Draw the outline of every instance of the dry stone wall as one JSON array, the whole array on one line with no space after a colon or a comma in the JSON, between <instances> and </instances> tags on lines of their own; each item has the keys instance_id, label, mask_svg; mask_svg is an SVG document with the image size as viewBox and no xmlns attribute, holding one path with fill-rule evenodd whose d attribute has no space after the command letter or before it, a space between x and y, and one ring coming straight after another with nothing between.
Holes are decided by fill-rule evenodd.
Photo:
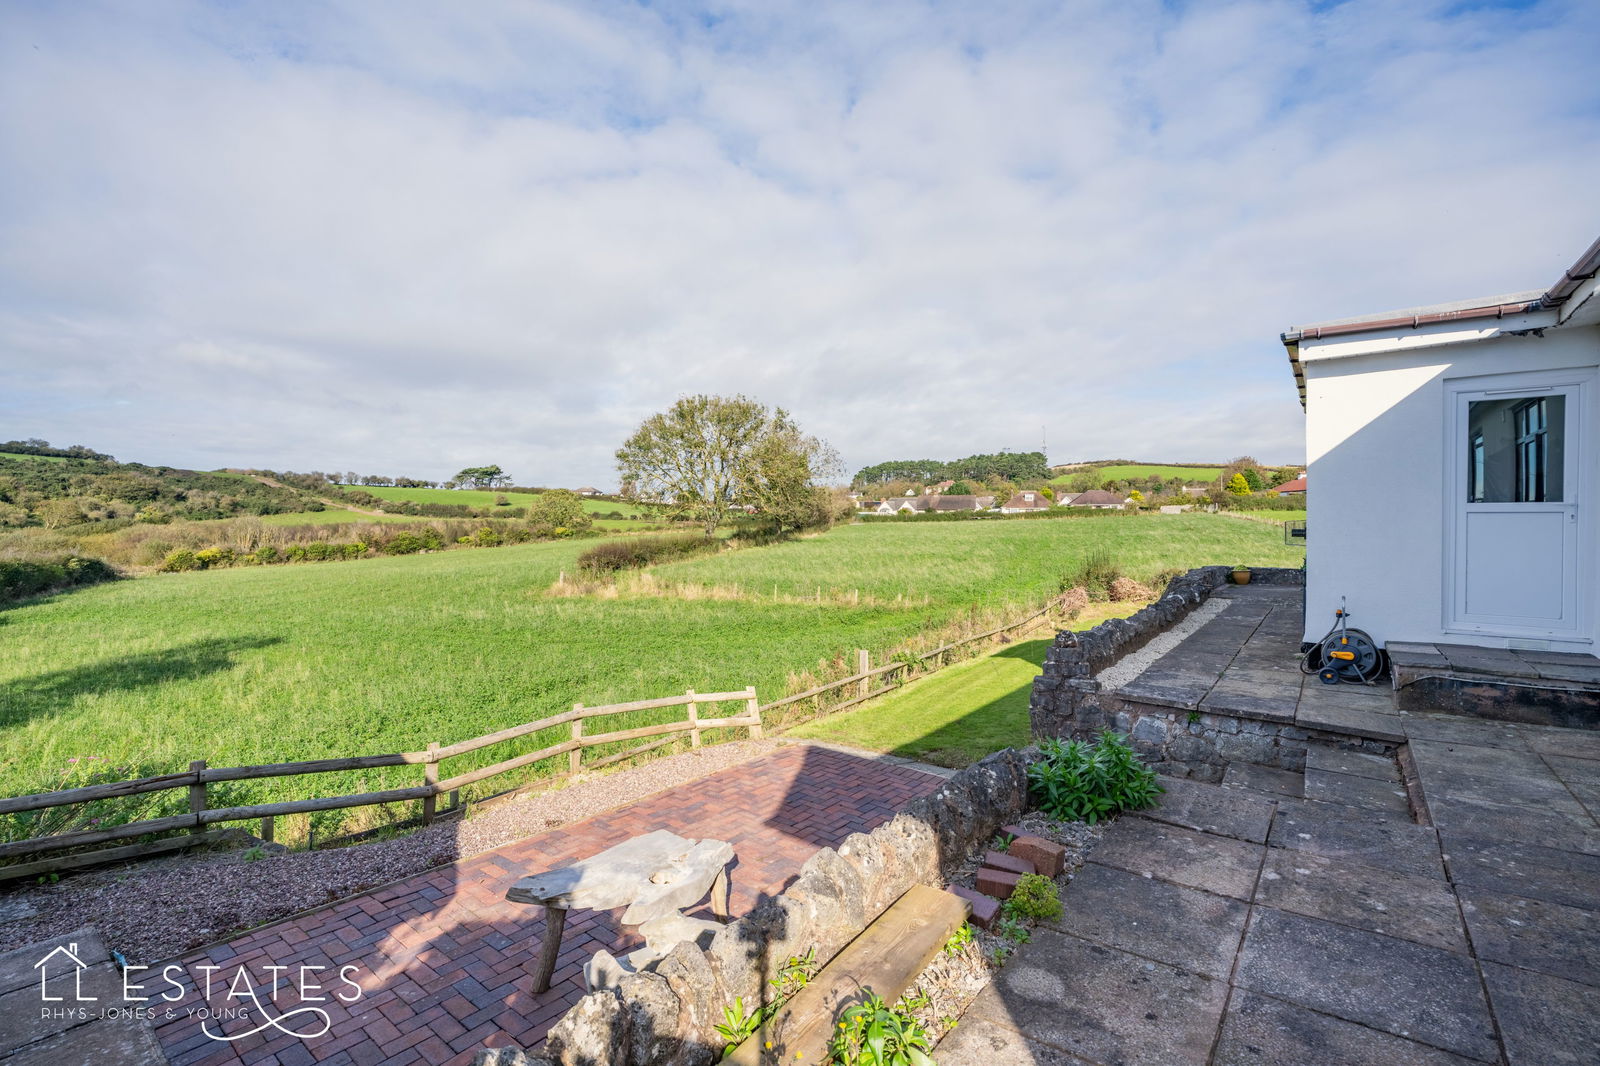
<instances>
[{"instance_id":1,"label":"dry stone wall","mask_svg":"<svg viewBox=\"0 0 1600 1066\"><path fill-rule=\"evenodd\" d=\"M814 949L820 963L834 956L915 883L942 887L967 857L987 843L1002 826L1021 817L1026 810L1028 753L1009 749L990 756L955 775L940 790L912 802L888 822L869 833L852 834L837 847L818 850L783 894L761 899L751 913L721 928L705 950L690 942L681 943L652 969L625 978L615 987L585 995L550 1031L542 1058L497 1051L496 1066L706 1066L716 1061L722 1044L713 1026L722 1020L722 1008L740 997L749 1010L771 995L770 979L788 958Z\"/></svg>"},{"instance_id":2,"label":"dry stone wall","mask_svg":"<svg viewBox=\"0 0 1600 1066\"><path fill-rule=\"evenodd\" d=\"M1160 773L1219 781L1228 761L1240 761L1289 770L1303 769L1307 739L1314 734L1298 727L1241 716L1194 713L1118 699L1114 693L1103 692L1095 677L1103 670L1179 622L1229 580L1229 567L1216 566L1194 569L1173 579L1159 600L1124 620L1111 620L1082 633L1062 632L1057 636L1030 696L1030 716L1034 737L1090 737L1107 728L1128 736L1131 746ZM1282 587L1303 584L1303 571L1291 568L1253 568L1251 582ZM1393 746L1372 742L1373 750L1392 750Z\"/></svg>"}]
</instances>

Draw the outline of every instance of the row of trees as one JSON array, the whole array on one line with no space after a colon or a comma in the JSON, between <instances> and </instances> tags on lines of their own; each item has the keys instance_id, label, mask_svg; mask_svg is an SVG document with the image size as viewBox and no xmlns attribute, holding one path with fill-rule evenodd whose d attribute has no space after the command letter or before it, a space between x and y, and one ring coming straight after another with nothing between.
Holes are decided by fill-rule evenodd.
<instances>
[{"instance_id":1,"label":"row of trees","mask_svg":"<svg viewBox=\"0 0 1600 1066\"><path fill-rule=\"evenodd\" d=\"M48 441L36 437L25 440L14 440L0 443L0 453L25 454L70 458L80 458L114 463L114 457L105 453L100 453L81 445L73 445L62 448L52 447Z\"/></svg>"},{"instance_id":2,"label":"row of trees","mask_svg":"<svg viewBox=\"0 0 1600 1066\"><path fill-rule=\"evenodd\" d=\"M1033 481L1044 482L1051 476L1044 452L974 454L954 461L926 460L893 460L865 467L856 473L852 483L855 488L865 490L879 489L893 482L935 483L947 480L965 480L987 483L994 482L1023 483Z\"/></svg>"}]
</instances>

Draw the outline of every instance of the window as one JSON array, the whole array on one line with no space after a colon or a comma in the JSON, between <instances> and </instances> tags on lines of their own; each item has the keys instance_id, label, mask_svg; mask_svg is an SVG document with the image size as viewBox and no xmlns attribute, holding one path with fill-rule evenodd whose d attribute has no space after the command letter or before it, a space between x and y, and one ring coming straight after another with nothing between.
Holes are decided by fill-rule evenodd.
<instances>
[{"instance_id":1,"label":"window","mask_svg":"<svg viewBox=\"0 0 1600 1066\"><path fill-rule=\"evenodd\" d=\"M1545 502L1546 496L1549 439L1548 434L1547 399L1541 398L1520 403L1515 409L1516 447L1516 498L1518 502Z\"/></svg>"},{"instance_id":2,"label":"window","mask_svg":"<svg viewBox=\"0 0 1600 1066\"><path fill-rule=\"evenodd\" d=\"M1541 503L1562 501L1564 481L1565 395L1557 394L1469 401L1466 438L1467 502L1472 503Z\"/></svg>"}]
</instances>

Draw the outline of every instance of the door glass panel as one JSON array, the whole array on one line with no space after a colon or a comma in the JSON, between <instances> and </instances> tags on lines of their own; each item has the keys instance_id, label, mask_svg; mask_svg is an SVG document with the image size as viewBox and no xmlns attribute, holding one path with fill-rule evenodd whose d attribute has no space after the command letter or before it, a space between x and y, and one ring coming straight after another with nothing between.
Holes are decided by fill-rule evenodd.
<instances>
[{"instance_id":1,"label":"door glass panel","mask_svg":"<svg viewBox=\"0 0 1600 1066\"><path fill-rule=\"evenodd\" d=\"M1564 485L1565 395L1546 395L1470 401L1468 405L1467 452L1468 501L1472 503L1562 502Z\"/></svg>"}]
</instances>

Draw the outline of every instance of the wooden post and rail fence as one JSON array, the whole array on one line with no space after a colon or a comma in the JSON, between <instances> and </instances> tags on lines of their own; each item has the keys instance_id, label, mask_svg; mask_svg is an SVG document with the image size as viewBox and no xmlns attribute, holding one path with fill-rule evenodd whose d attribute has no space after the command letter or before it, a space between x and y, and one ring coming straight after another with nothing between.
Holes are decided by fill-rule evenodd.
<instances>
[{"instance_id":1,"label":"wooden post and rail fence","mask_svg":"<svg viewBox=\"0 0 1600 1066\"><path fill-rule=\"evenodd\" d=\"M763 735L763 715L845 688L849 699L824 707L819 702L810 717L850 707L894 690L918 666L933 661L937 670L951 651L1032 623L1049 612L1049 604L1017 621L873 668L867 650L857 650L857 672L761 706L753 686L737 692L698 693L594 707L577 704L569 711L449 745L430 743L421 751L234 767L210 767L205 760L192 761L187 771L0 800L0 816L180 789L187 790L189 813L132 822L105 829L74 831L0 843L0 860L110 844L116 846L0 866L0 883L47 873L168 852L214 842L227 834L212 827L231 822L260 821L260 840L272 842L277 817L382 804L421 801L420 824L429 825L439 816L438 797L449 794L452 811L460 811L459 792L469 785L566 754L566 771L539 779L538 786L633 758L677 741L686 732L692 748L700 748L705 729L744 728L752 740ZM423 779L419 785L371 792L232 807L212 807L209 786L219 783L402 766L420 765ZM571 730L566 740L442 779L439 765L446 760L564 725ZM684 719L610 732L590 732L585 723L604 716L684 706ZM582 755L590 748L657 737L586 763ZM743 702L743 712L731 716L704 717L704 705ZM160 839L117 844L160 833L183 833Z\"/></svg>"}]
</instances>

